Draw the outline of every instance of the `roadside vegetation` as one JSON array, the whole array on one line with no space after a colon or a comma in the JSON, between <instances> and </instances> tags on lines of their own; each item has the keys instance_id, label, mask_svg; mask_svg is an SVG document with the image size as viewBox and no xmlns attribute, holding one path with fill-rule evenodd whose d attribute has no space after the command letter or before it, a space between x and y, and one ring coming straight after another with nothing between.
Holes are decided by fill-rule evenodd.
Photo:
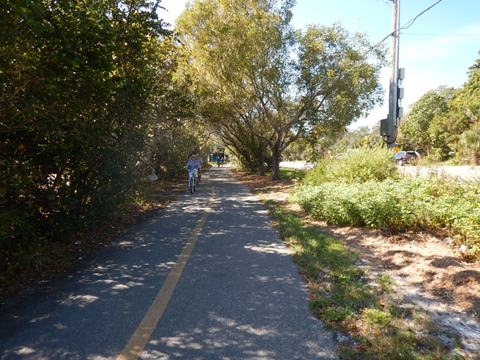
<instances>
[{"instance_id":1,"label":"roadside vegetation","mask_svg":"<svg viewBox=\"0 0 480 360\"><path fill-rule=\"evenodd\" d=\"M168 179L181 174L188 153L203 146L203 127L193 120L191 94L174 77L181 54L181 45L158 17L158 3L146 0L136 1L113 1L101 0L93 2L10 1L0 6L0 155L0 282L18 280L20 274L41 274L66 268L73 261L67 254L80 234L106 227L134 209L142 210L139 203L149 203L148 190L153 185L160 194L165 183L150 184L149 178ZM107 234L103 233L96 241L100 243Z\"/></svg>"},{"instance_id":2,"label":"roadside vegetation","mask_svg":"<svg viewBox=\"0 0 480 360\"><path fill-rule=\"evenodd\" d=\"M446 330L434 323L426 313L410 305L395 300L396 284L387 272L372 273L364 267L357 251L353 250L349 245L330 233L322 224L289 201L278 195L281 186L287 188L304 186L299 179L308 180L313 171L282 169L282 174L293 180L276 183L262 177L247 176L243 178L264 201L284 241L292 251L294 259L309 289L311 311L317 317L335 334L341 359L416 359L431 360L463 359L459 334L454 331ZM447 346L444 339L448 339Z\"/></svg>"},{"instance_id":3,"label":"roadside vegetation","mask_svg":"<svg viewBox=\"0 0 480 360\"><path fill-rule=\"evenodd\" d=\"M436 176L428 178L400 177L392 160L392 152L385 149L375 148L352 151L340 159L321 161L318 167L307 174L302 185L296 188L292 195L292 201L296 202L309 214L316 219L322 220L329 224L363 226L393 231L412 230L426 230L444 234L449 234L452 238L452 245L460 246L465 256L473 258L480 256L480 183L463 183L456 180Z\"/></svg>"},{"instance_id":4,"label":"roadside vegetation","mask_svg":"<svg viewBox=\"0 0 480 360\"><path fill-rule=\"evenodd\" d=\"M37 285L51 278L57 274L66 272L78 263L90 257L92 253L100 248L109 245L118 236L128 228L145 220L174 199L177 192L184 190L185 186L181 180L174 179L151 182L146 182L138 189L132 192L132 196L116 208L107 216L102 217L102 221L98 222L96 226L87 226L78 228L76 232L69 234L61 241L54 241L46 235L40 239L31 236L28 242L20 242L14 246L4 246L0 251L2 262L0 266L0 298L11 295L28 287Z\"/></svg>"},{"instance_id":5,"label":"roadside vegetation","mask_svg":"<svg viewBox=\"0 0 480 360\"><path fill-rule=\"evenodd\" d=\"M464 359L455 350L447 349L437 336L447 334L430 323L421 311L403 308L390 299L389 295L394 292L394 281L385 273L372 280L367 280L366 274L357 264L357 255L338 239L325 233L321 228L302 218L299 214L279 206L274 201L267 204L284 240L294 252L294 259L306 281L310 292L310 305L312 312L330 328L335 330L341 358L346 359ZM457 335L449 334L454 339L459 346Z\"/></svg>"},{"instance_id":6,"label":"roadside vegetation","mask_svg":"<svg viewBox=\"0 0 480 360\"><path fill-rule=\"evenodd\" d=\"M422 150L424 155L432 161L449 161L454 164L461 164L480 165L480 58L468 69L468 78L464 85L458 88L441 87L426 93L416 102L401 124L398 142L408 148Z\"/></svg>"}]
</instances>

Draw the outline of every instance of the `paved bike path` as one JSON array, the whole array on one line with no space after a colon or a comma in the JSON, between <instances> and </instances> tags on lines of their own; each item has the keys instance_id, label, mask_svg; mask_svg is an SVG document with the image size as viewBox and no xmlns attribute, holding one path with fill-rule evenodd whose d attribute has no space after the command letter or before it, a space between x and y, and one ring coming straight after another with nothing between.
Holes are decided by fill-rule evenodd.
<instances>
[{"instance_id":1,"label":"paved bike path","mask_svg":"<svg viewBox=\"0 0 480 360\"><path fill-rule=\"evenodd\" d=\"M202 218L206 218L195 245L162 316L154 328L141 355L140 359L336 359L334 339L309 312L306 292L290 256L274 231L264 208L243 185L233 180L226 169L213 169L203 180L198 192L192 196L184 193L159 216L133 228L119 240L118 244L102 251L82 269L65 279L56 281L45 289L12 299L0 311L0 359L116 359L132 336L158 294L184 246L192 239L192 234Z\"/></svg>"}]
</instances>

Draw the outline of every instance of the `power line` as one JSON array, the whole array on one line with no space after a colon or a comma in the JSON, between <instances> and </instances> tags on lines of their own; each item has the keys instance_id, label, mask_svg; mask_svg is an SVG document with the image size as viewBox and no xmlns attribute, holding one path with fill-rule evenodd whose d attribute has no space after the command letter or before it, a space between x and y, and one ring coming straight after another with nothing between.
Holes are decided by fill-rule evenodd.
<instances>
[{"instance_id":1,"label":"power line","mask_svg":"<svg viewBox=\"0 0 480 360\"><path fill-rule=\"evenodd\" d=\"M438 1L427 8L417 15L412 19L407 22L408 23L401 27L396 31L398 31L403 30L408 28L413 25L413 24L419 17L442 1L443 0L438 0Z\"/></svg>"},{"instance_id":2,"label":"power line","mask_svg":"<svg viewBox=\"0 0 480 360\"><path fill-rule=\"evenodd\" d=\"M462 37L480 37L480 33L478 34L468 34L456 33L458 34L450 33L451 34L443 33L420 33L406 32L402 32L402 35L421 36L435 36Z\"/></svg>"},{"instance_id":3,"label":"power line","mask_svg":"<svg viewBox=\"0 0 480 360\"><path fill-rule=\"evenodd\" d=\"M426 12L428 11L438 4L444 0L439 0L418 14L413 18L409 20L406 24L401 27L390 33L377 43L377 45L381 43L387 39L391 36L397 33L401 30L407 29L408 28L413 25L414 22L422 15Z\"/></svg>"}]
</instances>

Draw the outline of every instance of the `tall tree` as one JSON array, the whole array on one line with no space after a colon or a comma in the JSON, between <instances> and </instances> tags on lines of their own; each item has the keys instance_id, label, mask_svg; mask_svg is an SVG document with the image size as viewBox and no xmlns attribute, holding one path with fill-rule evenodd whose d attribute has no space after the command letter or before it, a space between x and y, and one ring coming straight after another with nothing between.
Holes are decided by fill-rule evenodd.
<instances>
[{"instance_id":1,"label":"tall tree","mask_svg":"<svg viewBox=\"0 0 480 360\"><path fill-rule=\"evenodd\" d=\"M321 128L335 128L342 129L373 106L380 98L378 78L379 64L382 60L381 52L371 47L362 36L351 36L339 26L329 27L311 27L303 32L295 32L290 25L294 1L256 0L197 0L190 4L177 23L180 37L189 50L189 72L202 95L203 113L210 122L223 131L223 139L239 153L249 149L241 148L250 132L250 146L257 152L250 154L261 170L266 157L271 156L274 180L279 178L279 165L283 151L296 140Z\"/></svg>"},{"instance_id":2,"label":"tall tree","mask_svg":"<svg viewBox=\"0 0 480 360\"><path fill-rule=\"evenodd\" d=\"M411 110L407 115L405 120L401 123L399 141L404 142L410 146L417 149L421 149L425 151L429 154L432 148L434 140L430 135L429 129L434 118L444 115L448 112L448 103L451 99L454 93L454 88L441 87L436 90L429 91L418 100L414 104Z\"/></svg>"},{"instance_id":3,"label":"tall tree","mask_svg":"<svg viewBox=\"0 0 480 360\"><path fill-rule=\"evenodd\" d=\"M440 159L446 159L450 154L454 152L458 155L465 154L470 146L474 153L476 152L473 139L477 136L469 135L459 143L463 133L473 128L474 133L478 131L477 125L480 121L480 70L476 66L478 59L475 64L469 69L469 76L467 81L460 89L456 90L448 105L448 112L434 118L430 127L429 132L434 142L434 150ZM469 158L475 158L479 155L472 154Z\"/></svg>"}]
</instances>

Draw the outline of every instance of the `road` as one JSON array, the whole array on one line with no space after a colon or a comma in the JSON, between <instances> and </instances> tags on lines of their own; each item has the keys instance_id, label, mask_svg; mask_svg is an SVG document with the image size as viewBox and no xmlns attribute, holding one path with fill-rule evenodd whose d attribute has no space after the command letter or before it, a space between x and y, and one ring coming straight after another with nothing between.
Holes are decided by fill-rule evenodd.
<instances>
[{"instance_id":1,"label":"road","mask_svg":"<svg viewBox=\"0 0 480 360\"><path fill-rule=\"evenodd\" d=\"M406 165L397 167L400 173L405 175L427 177L425 176L435 175L446 176L460 179L466 181L476 181L480 180L480 166L449 166L443 165L421 166ZM284 168L295 169L310 169L314 167L314 165L305 161L289 161L281 162L280 166Z\"/></svg>"},{"instance_id":2,"label":"road","mask_svg":"<svg viewBox=\"0 0 480 360\"><path fill-rule=\"evenodd\" d=\"M309 312L306 291L290 255L274 229L265 209L244 186L233 179L227 169L212 169L204 178L198 192L192 196L186 192L157 216L131 229L113 245L100 251L91 259L69 275L11 299L0 308L0 359L70 359L106 360L166 359L336 359L334 338Z\"/></svg>"},{"instance_id":3,"label":"road","mask_svg":"<svg viewBox=\"0 0 480 360\"><path fill-rule=\"evenodd\" d=\"M280 167L290 169L310 169L314 167L315 165L306 161L302 160L298 160L294 161L284 161L280 162Z\"/></svg>"},{"instance_id":4,"label":"road","mask_svg":"<svg viewBox=\"0 0 480 360\"><path fill-rule=\"evenodd\" d=\"M411 176L417 176L424 177L432 175L436 175L445 176L456 178L466 181L476 181L480 180L480 166L444 166L440 165L436 166L412 166L409 165L405 166L398 167L400 173Z\"/></svg>"}]
</instances>

